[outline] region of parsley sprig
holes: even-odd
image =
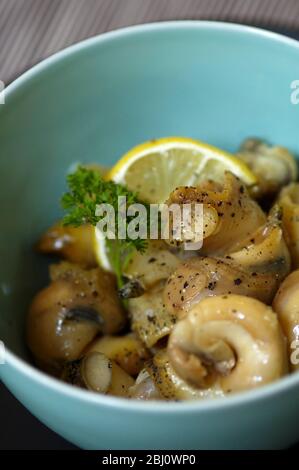
[[[96,226],[102,217],[96,215],[96,206],[104,203],[109,204],[114,208],[116,221],[119,214],[118,199],[121,195],[126,197],[127,207],[136,203],[143,204],[149,213],[149,207],[146,203],[139,201],[137,193],[128,190],[125,186],[109,181],[104,180],[98,171],[89,169],[79,166],[75,172],[68,175],[67,180],[69,191],[62,196],[61,201],[62,208],[67,211],[63,219],[64,225],[71,225],[77,227],[84,224],[89,224]],[[142,253],[147,249],[147,240],[138,238],[134,240],[130,238],[122,239],[118,239],[118,226],[116,222],[116,239],[112,240],[106,239],[107,250],[110,261],[117,278],[117,283],[120,288],[123,284],[123,273],[135,250]],[[127,226],[134,217],[132,216],[126,216],[124,223],[127,231]]]

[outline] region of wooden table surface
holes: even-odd
[[[182,19],[205,19],[229,21],[255,25],[282,32],[299,39],[299,0],[0,0],[0,80],[7,84],[25,70],[42,59],[65,47],[88,37],[125,26],[156,21]],[[0,442],[0,449],[68,449],[75,448],[40,423],[0,384],[0,422],[5,424],[5,430],[2,426]]]
[[[44,58],[69,45],[91,36],[122,27],[135,24],[165,20],[184,19],[206,19],[230,21],[257,25],[276,30],[287,30],[291,32],[299,32],[299,0],[293,0],[0,0],[0,79],[6,84],[27,68]]]

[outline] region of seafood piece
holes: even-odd
[[[247,164],[257,178],[257,184],[250,190],[253,197],[259,198],[267,196],[273,196],[285,185],[297,179],[298,171],[296,161],[294,157],[285,147],[277,146],[271,146],[259,139],[253,138],[245,140],[241,146],[237,156]]]
[[[273,309],[278,314],[278,318],[287,339],[290,362],[290,367],[294,370],[299,370],[299,270],[296,270],[289,275],[283,282],[279,288],[273,302]]]
[[[233,293],[253,297],[270,304],[281,282],[290,271],[290,257],[283,236],[279,211],[273,209],[266,223],[256,231],[240,250],[223,257],[193,257],[183,262],[177,270],[169,277],[164,290],[164,303],[167,310],[175,316],[182,317],[195,304],[205,297]]]
[[[161,240],[150,240],[146,251],[142,253],[135,251],[126,268],[125,274],[129,279],[138,280],[145,289],[149,289],[156,284],[168,278],[171,273],[176,269],[180,262],[179,258],[175,254],[170,251],[168,246]]]
[[[27,321],[27,343],[38,363],[44,368],[55,371],[59,371],[65,361],[71,361],[79,358],[85,348],[100,332],[109,334],[119,332],[125,324],[125,315],[117,294],[114,277],[108,273],[104,272],[99,269],[85,270],[78,266],[65,262],[50,267],[51,284],[36,295],[31,304]]]
[[[141,342],[132,332],[123,336],[104,336],[95,340],[92,344],[87,347],[87,352],[99,352],[105,354],[109,359],[114,361],[125,371],[130,375],[135,376],[139,373],[144,366],[144,362],[149,359],[150,355]]]
[[[237,177],[226,171],[224,185],[220,186],[218,183],[210,182],[203,183],[196,188],[190,187],[181,187],[172,192],[169,198],[166,202],[168,205],[175,204],[193,204],[197,203],[203,205],[203,246],[201,253],[207,255],[223,255],[238,249],[242,243],[244,239],[248,238],[252,233],[265,223],[266,217],[259,205],[250,197],[246,188]],[[177,245],[184,242],[189,241],[184,239],[180,240],[171,238],[168,243]]]
[[[39,252],[46,254],[55,254],[69,261],[69,262],[81,264],[87,267],[93,267],[97,265],[94,253],[94,228],[90,225],[84,225],[77,227],[65,226],[59,223],[57,223],[48,229],[42,236],[38,242],[36,247]]]
[[[135,331],[138,336],[145,345],[150,348],[156,345],[159,341],[168,336],[178,318],[167,310],[163,302],[163,296],[164,282],[157,285],[138,298],[128,300],[128,309],[130,313],[132,330]]]
[[[284,233],[287,244],[291,254],[292,264],[293,268],[295,269],[299,267],[299,183],[291,183],[291,184],[282,189],[279,195],[277,202],[282,209],[282,216]]]
[[[156,354],[151,361],[146,364],[146,370],[150,380],[148,387],[157,391],[160,397],[165,400],[193,400],[222,397],[225,395],[217,384],[208,388],[204,388],[200,389],[189,383],[178,375],[171,363],[167,352],[164,348]]]
[[[81,302],[93,307],[101,316],[103,320],[103,326],[102,330],[104,334],[114,334],[120,331],[123,327],[126,321],[126,315],[117,294],[115,277],[111,274],[99,268],[86,270],[77,265],[66,262],[50,265],[50,277],[52,282],[59,281],[65,281],[76,287],[80,292],[78,297],[81,299]],[[79,302],[75,299],[70,299],[74,302]]]
[[[270,307],[252,298],[231,294],[233,295],[209,297],[203,300],[191,309],[186,317],[176,324],[170,336],[167,349],[171,365],[179,376],[194,387],[201,389],[220,388],[224,394],[255,388],[276,380],[288,372],[288,366],[285,341],[276,315]]]
[[[160,399],[162,398],[159,391],[153,381],[146,369],[143,369],[138,376],[134,385],[130,390],[130,398],[133,398],[141,400],[145,400]]]
[[[63,380],[69,383],[95,392],[118,396],[127,397],[129,396],[129,389],[133,386],[134,382],[133,378],[120,368],[115,362],[108,359],[104,354],[97,352],[90,352],[78,360],[66,363],[63,370],[61,377]]]

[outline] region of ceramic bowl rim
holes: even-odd
[[[286,376],[270,384],[257,389],[236,394],[229,397],[213,399],[206,399],[201,401],[163,402],[154,401],[146,402],[97,394],[64,383],[44,373],[28,363],[6,348],[5,357],[5,365],[0,366],[0,372],[2,367],[11,366],[14,370],[32,380],[32,385],[35,382],[56,392],[91,404],[138,412],[149,413],[157,412],[165,414],[193,413],[197,411],[202,413],[244,405],[260,400],[276,396],[285,392],[292,388],[299,387],[299,373]],[[152,32],[185,29],[197,29],[215,31],[222,31],[261,38],[274,42],[281,43],[299,50],[299,42],[294,39],[286,37],[280,34],[259,28],[239,24],[214,21],[198,21],[188,20],[186,21],[167,21],[131,26],[102,34],[83,40],[56,53],[29,69],[5,88],[5,98],[7,99],[11,96],[23,85],[44,71],[70,56],[93,46],[116,40],[121,40],[127,36]]]

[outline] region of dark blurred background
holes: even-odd
[[[235,22],[257,26],[276,31],[299,39],[299,0],[0,0],[0,80],[7,84],[27,69],[44,58],[65,47],[86,38],[111,30],[130,25],[166,20],[203,19]],[[2,426],[0,441],[0,449],[70,449],[75,448],[38,422],[0,383],[0,422]],[[5,423],[5,432],[3,432],[3,423]]]

